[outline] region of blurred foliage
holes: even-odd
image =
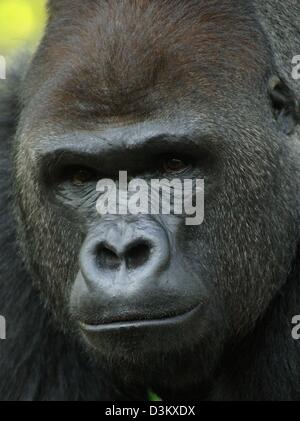
[[[46,17],[46,0],[0,0],[0,55],[10,54],[19,49],[25,44],[34,46],[38,41],[42,33]]]
[[[156,394],[150,390],[148,393],[148,400],[151,401],[162,401],[162,399]]]

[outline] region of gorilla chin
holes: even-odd
[[[198,321],[205,320],[205,310],[209,305],[204,299],[204,290],[201,301],[195,296],[180,297],[168,292],[148,289],[134,289],[129,298],[124,297],[123,290],[117,287],[112,288],[109,296],[99,289],[90,289],[84,275],[80,271],[73,286],[70,303],[70,310],[71,318],[75,322],[86,342],[100,352],[105,348],[110,348],[111,352],[123,354],[125,348],[127,352],[131,348],[132,352],[156,352],[167,351],[174,347],[179,349],[178,344],[187,345],[181,338],[189,336],[188,343],[194,337],[204,336],[198,331],[206,328]],[[160,295],[160,301],[153,300],[154,293]],[[126,283],[126,279],[122,270],[121,282]],[[161,277],[166,280],[166,273]]]
[[[141,387],[147,383],[160,396],[167,396],[171,398],[192,399],[196,390],[202,389],[203,384],[209,383],[222,351],[222,337],[217,328],[220,322],[212,324],[212,317],[208,317],[207,304],[201,303],[176,315],[166,311],[159,317],[157,311],[152,314],[139,313],[132,310],[120,314],[115,318],[107,318],[98,324],[99,313],[95,310],[97,324],[88,324],[78,321],[79,333],[88,352],[93,352],[96,361],[103,362],[118,379],[123,378],[125,388],[131,387],[133,383]],[[177,382],[180,377],[180,384]]]

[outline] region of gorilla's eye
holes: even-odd
[[[181,159],[174,157],[171,157],[164,159],[162,164],[163,170],[166,173],[181,173],[185,171],[189,166],[189,164],[188,164]]]
[[[84,168],[73,168],[68,170],[68,178],[74,186],[81,186],[94,179],[95,175],[92,170],[91,170]]]

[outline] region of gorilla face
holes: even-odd
[[[292,130],[286,135],[285,126],[294,127],[293,109],[287,106],[290,93],[278,83],[270,84],[274,70],[267,44],[251,11],[242,1],[239,7],[228,0],[223,8],[200,1],[189,1],[178,10],[173,1],[157,2],[90,1],[88,7],[79,2],[70,15],[67,1],[60,7],[53,1],[48,31],[33,62],[24,87],[24,108],[19,128],[15,164],[19,232],[27,265],[35,277],[35,282],[62,328],[71,335],[77,335],[96,356],[131,366],[146,367],[155,381],[163,376],[167,383],[180,374],[183,386],[187,379],[205,379],[216,366],[227,344],[240,339],[250,331],[286,280],[296,248],[298,186],[293,182],[296,163]],[[149,182],[153,178],[205,179],[205,220],[200,226],[186,226],[185,215],[98,215],[96,183],[103,178],[115,179],[121,170]]]

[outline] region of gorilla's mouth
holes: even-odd
[[[106,321],[100,324],[92,324],[83,322],[79,322],[79,325],[82,331],[86,333],[98,333],[112,331],[118,331],[131,329],[150,328],[162,327],[164,326],[168,327],[178,325],[182,323],[186,322],[194,316],[197,312],[200,306],[200,304],[196,305],[179,313],[172,312],[167,315],[163,315],[160,317],[151,318],[145,315],[140,315],[137,317],[126,315],[126,317],[108,321]]]

